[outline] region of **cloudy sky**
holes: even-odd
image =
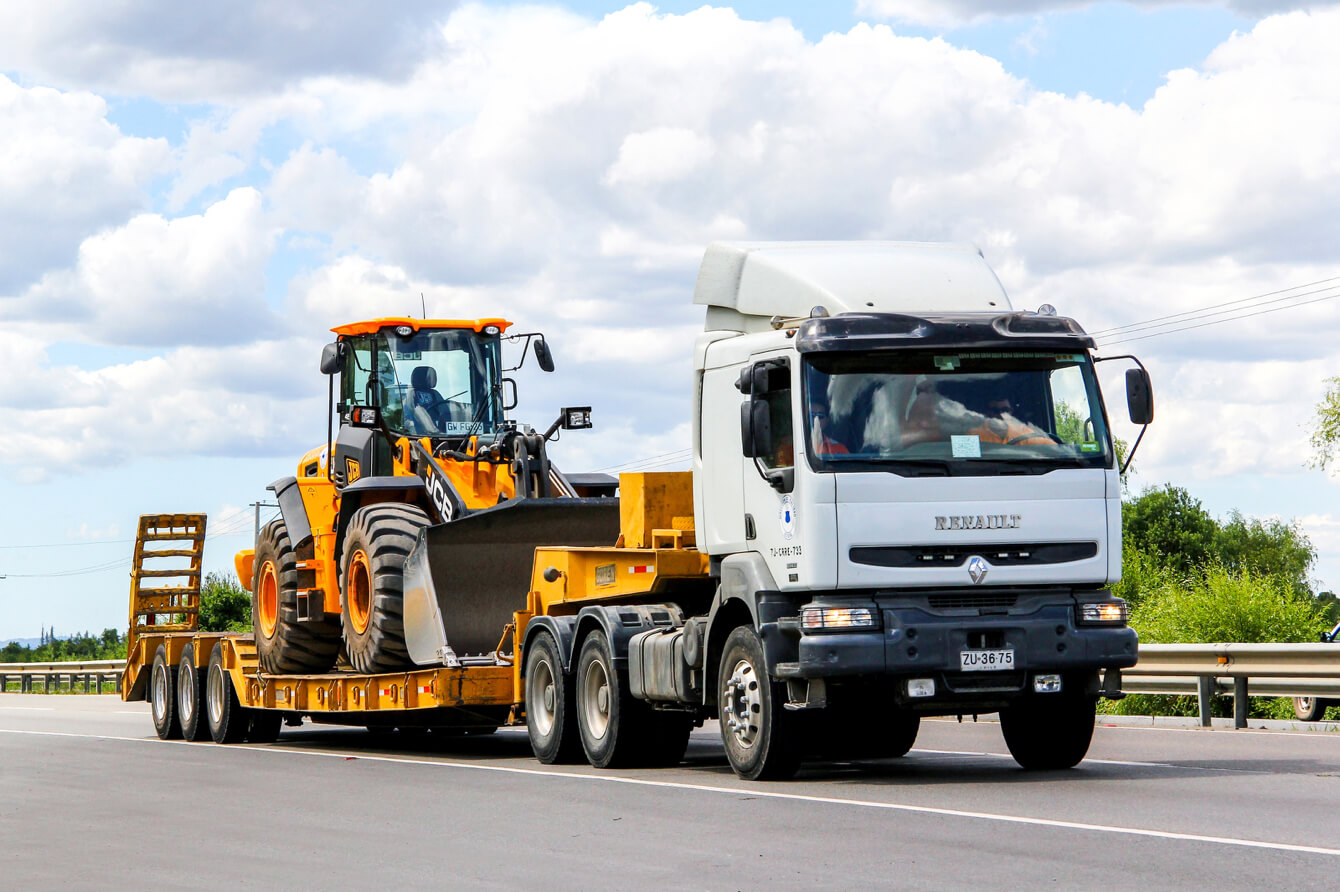
[[[1320,550],[1319,583],[1340,586],[1338,483],[1307,467],[1306,426],[1326,376],[1339,374],[1340,269],[1340,8],[1267,1],[1094,3],[1072,0],[850,0],[843,2],[619,3],[261,2],[10,0],[0,7],[0,327],[6,344],[0,420],[0,637],[124,626],[129,545],[140,512],[205,510],[212,516],[206,568],[224,569],[251,538],[251,504],[325,434],[325,384],[316,363],[330,325],[387,313],[447,316],[502,315],[549,334],[559,372],[522,371],[520,418],[540,425],[565,404],[594,404],[597,430],[565,438],[556,455],[567,470],[674,465],[686,442],[691,335],[702,323],[689,298],[702,246],[714,239],[879,238],[970,241],[980,246],[1019,308],[1050,302],[1097,334],[1107,353],[1137,351],[1153,372],[1159,414],[1140,451],[1133,488],[1175,482],[1214,511],[1299,519]],[[1122,404],[1114,373],[1108,403]]]

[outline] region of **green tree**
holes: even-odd
[[[201,587],[199,621],[200,631],[223,632],[252,632],[251,594],[241,588],[234,574],[208,573]]]
[[[1214,555],[1219,526],[1211,515],[1184,489],[1168,484],[1161,488],[1146,489],[1139,497],[1126,503],[1122,510],[1124,534],[1139,551],[1157,554],[1163,563],[1186,576],[1209,563]]]
[[[1316,558],[1316,552],[1307,536],[1295,520],[1287,524],[1277,520],[1266,521],[1245,517],[1235,509],[1229,516],[1228,522],[1223,524],[1216,535],[1213,548],[1217,559],[1229,568],[1248,569],[1259,574],[1287,579],[1298,594],[1310,593],[1307,575]]]
[[[1311,429],[1310,442],[1314,453],[1308,465],[1324,470],[1330,465],[1340,444],[1340,377],[1332,377],[1325,380],[1326,389],[1321,400],[1315,408],[1316,416]]]

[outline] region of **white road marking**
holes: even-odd
[[[55,707],[39,707],[17,706],[0,706],[0,709],[15,710],[38,711],[54,711]]]
[[[231,751],[309,756],[346,761],[369,761],[471,770],[721,794],[752,799],[770,799],[911,813],[1150,838],[1312,854],[1340,857],[1340,849],[1113,825],[1109,825],[886,802],[773,791],[748,787],[731,787],[563,771],[360,754],[346,751],[332,752],[261,746],[230,746]],[[64,732],[0,729],[0,733],[188,746],[202,745],[180,740],[164,741],[148,737],[130,737]]]

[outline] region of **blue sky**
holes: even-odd
[[[690,336],[702,322],[688,299],[702,246],[713,238],[893,238],[972,241],[981,246],[1018,307],[1050,302],[1096,331],[1334,277],[1340,145],[1336,11],[1331,3],[1295,12],[1287,2],[1083,4],[1064,0],[868,0],[848,3],[472,4],[417,0],[393,8],[351,0],[330,16],[313,0],[295,0],[282,21],[260,0],[183,7],[153,0],[95,9],[68,0],[14,0],[0,17],[0,227],[0,323],[13,346],[0,402],[0,499],[0,639],[124,625],[129,544],[139,512],[206,510],[212,518],[206,569],[226,571],[251,534],[251,504],[324,435],[326,394],[315,364],[328,326],[353,318],[417,310],[421,292],[432,315],[506,315],[549,334],[559,373],[523,372],[520,418],[543,426],[560,404],[594,404],[597,430],[564,440],[556,454],[572,471],[625,465],[686,448]],[[1340,521],[1334,480],[1307,468],[1306,426],[1326,376],[1340,374],[1330,301],[1130,344],[1153,369],[1160,416],[1141,449],[1134,488],[1176,482],[1214,511],[1299,519],[1322,554],[1315,572],[1322,586],[1340,585]]]

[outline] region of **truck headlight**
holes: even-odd
[[[1126,626],[1128,619],[1128,610],[1126,602],[1120,599],[1113,599],[1107,601],[1082,603],[1078,606],[1077,619],[1078,625],[1093,626]]]
[[[802,627],[807,630],[834,629],[873,629],[878,627],[878,616],[876,612],[867,607],[842,607],[818,605],[807,605],[801,610]]]

